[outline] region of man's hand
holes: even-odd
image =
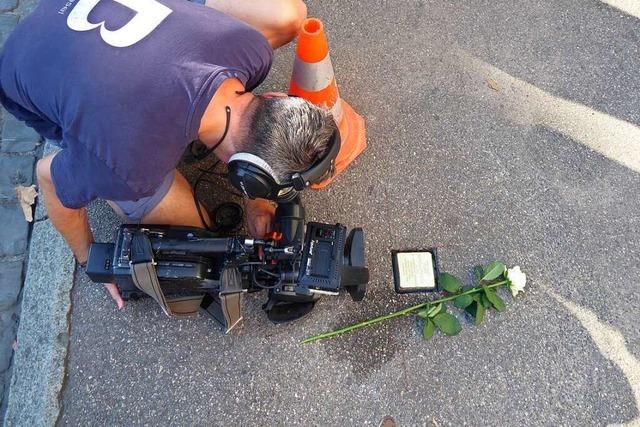
[[[118,308],[118,309],[122,309],[124,306],[124,301],[121,296],[117,287],[115,284],[105,284],[105,287],[116,304]]]
[[[90,245],[93,239],[87,216],[86,209],[70,209],[63,206],[57,195],[51,176],[51,164],[56,154],[52,154],[38,161],[36,171],[39,186],[43,195],[48,215],[53,224],[67,242],[79,263],[84,265],[86,262]],[[123,309],[124,303],[115,284],[107,284],[105,286],[111,296],[116,303],[119,309]]]
[[[273,203],[264,199],[245,199],[245,209],[247,216],[247,221],[249,229],[252,235],[257,238],[262,238],[272,229],[272,225],[275,215],[275,207]]]

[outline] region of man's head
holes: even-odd
[[[273,170],[278,180],[285,181],[294,173],[304,171],[314,164],[325,151],[337,126],[331,114],[301,98],[282,96],[267,95],[256,95],[248,107],[246,113],[246,120],[243,124],[242,135],[239,142],[234,144],[238,150],[256,155],[265,161]]]

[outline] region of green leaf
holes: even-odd
[[[484,270],[483,266],[479,265],[478,265],[474,267],[474,275],[476,279],[476,280],[480,281],[484,275]]]
[[[433,335],[435,330],[435,326],[433,321],[429,319],[428,319],[424,322],[423,331],[423,337],[425,340],[429,340]]]
[[[416,313],[417,316],[423,319],[427,319],[428,317],[428,311],[430,311],[426,308],[424,308]]]
[[[477,302],[473,302],[473,303],[465,308],[465,311],[474,318],[474,325],[478,325],[482,322],[484,318],[485,310],[483,306],[479,303]]]
[[[433,318],[434,323],[438,328],[441,331],[445,334],[451,336],[457,335],[461,331],[461,327],[456,317],[448,313],[441,313]]]
[[[442,311],[443,307],[444,307],[443,303],[439,303],[439,304],[431,308],[428,312],[428,317],[433,317]]]
[[[454,299],[454,306],[462,309],[468,306],[473,302],[473,298],[469,295],[461,295]]]
[[[480,295],[481,300],[481,304],[485,309],[489,309],[492,308],[492,304],[485,294],[484,293]]]
[[[501,276],[506,270],[506,266],[502,262],[498,261],[494,261],[488,265],[484,270],[484,274],[481,280],[484,281],[489,281],[494,280]]]
[[[502,299],[493,289],[489,289],[485,288],[484,292],[487,298],[495,309],[500,312],[504,311],[506,309],[506,305],[504,301]]]
[[[438,282],[443,289],[450,293],[456,293],[460,291],[461,287],[460,281],[454,276],[448,273],[441,273],[438,277]]]
[[[476,315],[475,313],[474,320],[474,325],[478,326],[479,325],[480,325],[484,318],[485,314],[485,309],[482,305],[478,304],[477,303]]]

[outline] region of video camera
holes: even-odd
[[[268,291],[268,298],[263,308],[272,322],[282,322],[295,320],[310,312],[321,295],[337,295],[341,289],[346,289],[355,302],[364,298],[369,276],[365,263],[363,229],[355,228],[348,234],[345,226],[313,222],[305,223],[305,211],[298,196],[292,201],[279,203],[276,210],[274,231],[262,240],[236,235],[222,236],[200,228],[156,225],[122,225],[118,230],[114,243],[93,243],[90,249],[86,272],[92,281],[99,283],[116,283],[124,299],[134,299],[148,295],[155,299],[168,315],[177,316],[193,314],[202,309],[223,325],[227,332],[242,320],[242,295],[247,292]]]

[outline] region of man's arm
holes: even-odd
[[[36,170],[39,187],[43,194],[47,211],[49,218],[55,227],[61,234],[68,244],[77,260],[80,264],[84,264],[87,260],[89,248],[93,238],[88,219],[87,213],[85,208],[77,209],[71,209],[64,207],[57,196],[51,176],[51,163],[56,154],[52,154],[38,161]]]
[[[93,241],[93,237],[89,223],[86,208],[76,209],[70,209],[63,206],[58,197],[51,176],[51,163],[56,154],[52,154],[38,161],[36,171],[37,178],[40,189],[44,198],[48,216],[55,227],[61,234],[71,249],[75,257],[80,264],[85,264],[87,260],[90,245]],[[107,290],[120,310],[125,305],[115,284],[104,284]]]
[[[307,14],[307,8],[303,0],[264,0],[260,1],[248,0],[206,0],[206,6],[213,8],[243,21],[260,32],[274,49],[289,43],[297,34]]]

